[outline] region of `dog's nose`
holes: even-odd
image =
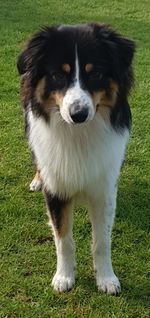
[[[70,106],[70,116],[74,123],[82,123],[87,119],[88,115],[89,111],[88,113],[88,108],[85,106],[80,106],[79,103],[75,102]]]

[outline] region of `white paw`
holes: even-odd
[[[42,187],[42,181],[39,179],[33,179],[31,183],[30,184],[30,191],[39,191]]]
[[[53,285],[54,290],[61,292],[63,292],[71,290],[75,283],[75,280],[74,275],[66,276],[61,275],[56,273],[53,278],[52,283],[52,287]]]
[[[107,277],[98,276],[97,279],[97,283],[98,289],[106,293],[113,295],[117,295],[121,292],[121,288],[120,283],[118,279],[114,274],[113,276]]]

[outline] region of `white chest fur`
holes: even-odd
[[[109,178],[117,178],[119,174],[121,163],[124,155],[125,147],[128,137],[128,133],[126,130],[121,134],[116,133],[110,126],[106,124],[98,113],[93,120],[87,124],[77,125],[70,125],[61,119],[59,113],[52,114],[50,123],[45,123],[44,118],[36,118],[30,110],[28,116],[29,125],[30,125],[29,141],[31,148],[34,151],[44,184],[51,193],[60,195],[62,197],[75,195],[76,193],[90,191],[90,187],[92,186],[102,179],[105,174],[109,175]]]

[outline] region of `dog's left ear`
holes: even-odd
[[[99,39],[100,43],[102,43],[104,47],[104,49],[106,53],[110,58],[116,71],[120,73],[123,73],[127,71],[131,65],[135,50],[135,45],[133,41],[120,35],[112,30],[109,26],[105,25],[95,25],[95,31]]]
[[[114,33],[112,37],[112,44],[111,42],[109,43],[111,51],[113,52],[114,50],[114,62],[115,64],[118,63],[118,67],[120,68],[120,71],[126,72],[130,66],[131,66],[135,50],[135,45],[133,41],[129,39],[122,37],[117,34]]]

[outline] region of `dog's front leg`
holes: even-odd
[[[116,188],[115,186],[111,188],[111,191],[107,190],[104,194],[104,190],[99,196],[99,198],[92,199],[91,219],[92,225],[92,229],[93,243],[92,247],[94,267],[96,274],[96,282],[99,290],[101,290],[107,293],[117,295],[120,291],[120,284],[118,279],[114,273],[112,266],[111,257],[111,235],[114,218],[115,214],[116,202]]]
[[[66,291],[71,289],[75,282],[75,251],[72,232],[73,218],[73,212],[72,205],[71,201],[63,200],[56,196],[52,196],[49,192],[45,191],[46,203],[47,203],[48,211],[50,222],[49,222],[52,227],[54,235],[56,248],[57,258],[57,269],[52,281],[52,285],[54,289],[60,292]]]

